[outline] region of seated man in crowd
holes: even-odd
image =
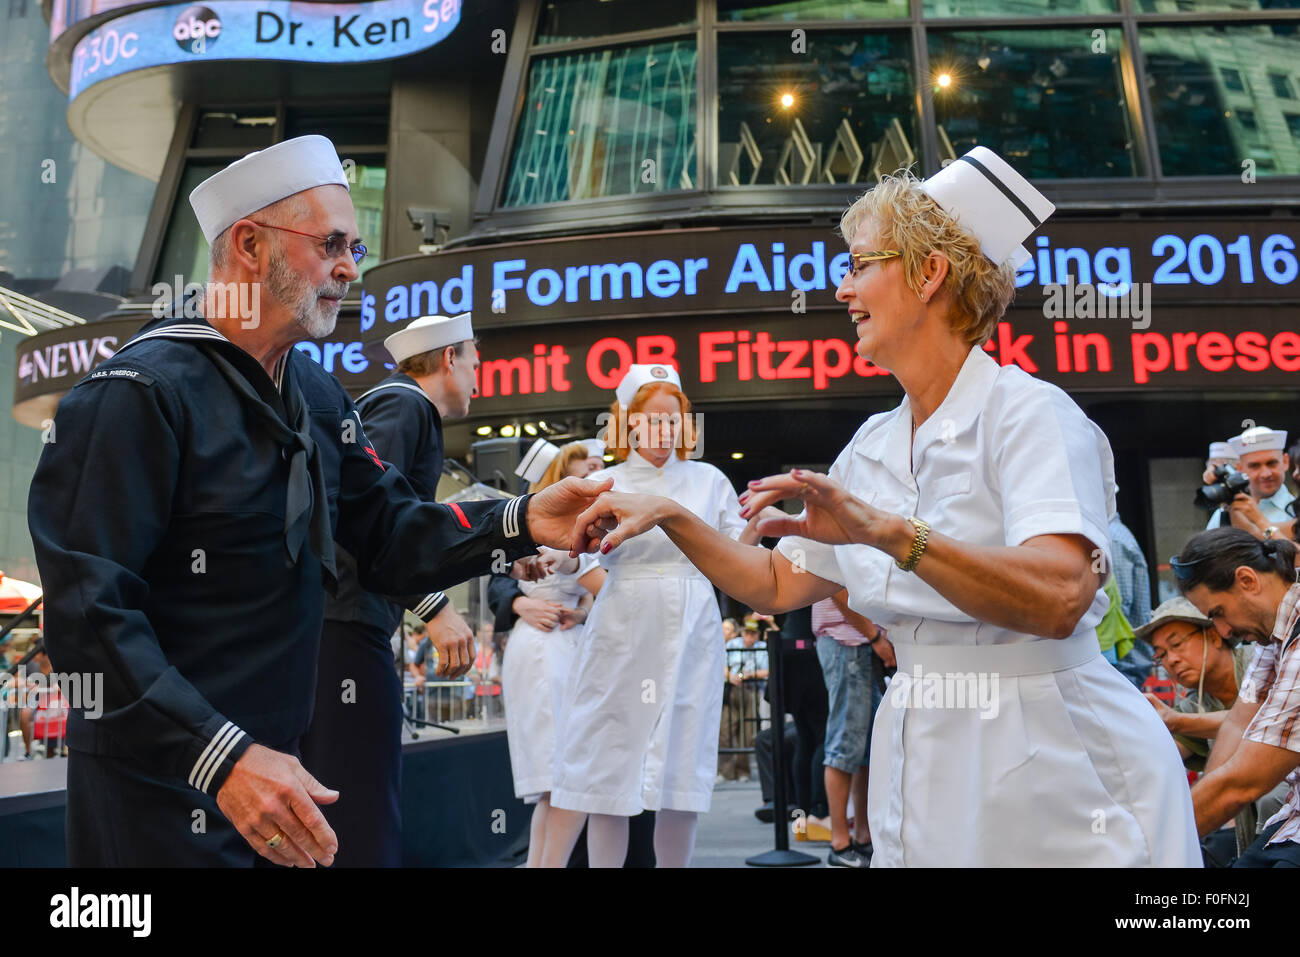
[[[1154,658],[1185,691],[1171,708],[1153,694],[1146,695],[1172,735],[1188,770],[1203,772],[1213,741],[1235,700],[1255,646],[1219,635],[1210,619],[1201,614],[1185,597],[1167,600],[1135,634],[1153,648]],[[1260,823],[1281,808],[1287,788],[1284,782],[1257,802],[1246,805],[1235,817],[1235,829],[1214,831],[1201,842],[1207,866],[1226,866],[1256,839]]]
[[[1297,551],[1295,544],[1279,539],[1259,540],[1236,528],[1220,528],[1195,535],[1171,563],[1181,592],[1214,623],[1220,635],[1259,643],[1235,702],[1220,727],[1203,776],[1193,785],[1192,796],[1199,834],[1206,836],[1285,780],[1290,786],[1284,807],[1267,822],[1259,838],[1239,856],[1235,866],[1270,867],[1300,867],[1300,669],[1300,587],[1295,566]]]

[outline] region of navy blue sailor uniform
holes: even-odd
[[[325,589],[334,586],[333,540],[355,555],[360,585],[383,594],[425,593],[486,572],[501,550],[510,561],[536,550],[526,528],[527,495],[504,502],[445,506],[422,501],[399,470],[385,467],[368,442],[353,404],[337,380],[294,348],[279,362],[273,382],[261,365],[205,322],[167,320],[150,326],[75,386],[62,400],[30,488],[29,523],[44,591],[46,643],[55,669],[104,675],[99,715],[73,710],[68,723],[67,851],[70,866],[248,866],[262,861],[219,810],[215,797],[241,754],[253,743],[294,754],[311,717]]]
[[[427,623],[448,603],[442,592],[411,595],[392,600],[361,588],[352,556],[341,543],[336,543],[339,584],[337,596],[327,599],[321,641],[315,708],[311,725],[301,741],[302,763],[318,780],[341,792],[338,802],[321,808],[340,841],[335,866],[401,866],[401,754],[402,688],[389,642],[406,608]],[[372,446],[381,459],[404,474],[422,501],[434,502],[444,459],[441,418],[432,400],[410,376],[397,372],[358,398],[356,405]]]

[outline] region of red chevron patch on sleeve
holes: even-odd
[[[453,512],[462,526],[467,529],[472,528],[471,524],[458,504],[454,503],[447,503],[447,505]]]

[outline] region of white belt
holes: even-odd
[[[918,668],[923,672],[977,672],[1012,677],[1050,673],[1072,669],[1088,662],[1100,654],[1099,642],[1094,629],[1066,639],[1041,639],[1016,643],[989,645],[931,645],[898,642],[894,646],[899,673],[911,674]]]
[[[708,582],[707,577],[694,566],[688,563],[647,564],[621,565],[606,570],[611,581],[646,579],[698,579]]]

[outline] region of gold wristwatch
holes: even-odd
[[[907,519],[913,526],[915,530],[915,536],[909,553],[903,561],[896,561],[896,565],[903,571],[912,571],[915,567],[925,550],[931,528],[929,524],[913,515]]]

